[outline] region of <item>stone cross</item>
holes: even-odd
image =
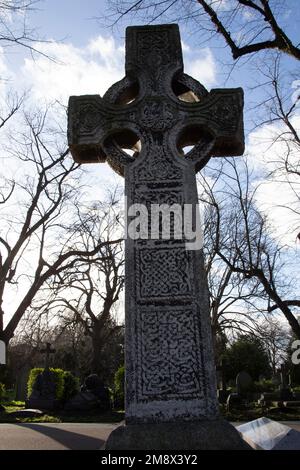
[[[50,354],[54,354],[56,351],[55,349],[51,349],[51,343],[46,343],[46,348],[41,350],[40,352],[43,354],[45,354],[45,369],[48,370],[49,368],[50,358]]]
[[[177,25],[127,27],[126,35],[126,77],[111,87],[102,98],[98,95],[72,96],[69,101],[68,121],[68,141],[73,158],[80,163],[107,162],[119,174],[125,176],[125,192],[128,210],[133,204],[142,204],[149,208],[152,204],[189,204],[195,207],[198,201],[195,175],[208,161],[211,156],[230,156],[243,154],[244,147],[242,110],[243,106],[243,89],[215,89],[209,92],[195,80],[184,73],[179,29]],[[125,245],[126,264],[125,291],[126,419],[126,424],[157,423],[200,420],[215,418],[218,413],[215,371],[212,347],[208,295],[201,249],[186,250],[186,239],[134,239],[127,237]],[[194,146],[185,154],[183,148]],[[128,214],[128,223],[132,220]]]

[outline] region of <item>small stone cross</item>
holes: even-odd
[[[72,96],[69,101],[68,141],[73,158],[80,163],[107,162],[119,174],[125,176],[125,192],[128,207],[127,222],[132,222],[131,208],[135,203],[148,207],[155,205],[178,205],[183,208],[187,205],[196,208],[198,199],[195,174],[207,163],[211,156],[225,156],[242,155],[244,148],[243,123],[243,89],[214,89],[209,92],[198,82],[184,73],[179,29],[177,25],[151,26],[128,27],[126,33],[126,75],[122,80],[111,87],[102,98],[98,95]],[[125,411],[127,424],[190,421],[215,418],[218,414],[215,371],[213,355],[207,286],[201,249],[187,250],[186,240],[183,236],[178,239],[137,238],[127,237],[125,245],[125,312],[126,398]]]
[[[56,351],[55,349],[51,349],[51,343],[46,343],[46,348],[41,350],[40,352],[43,354],[45,354],[45,370],[49,370],[50,356],[50,354],[54,354]]]

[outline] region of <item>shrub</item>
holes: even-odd
[[[0,400],[4,398],[5,396],[5,391],[6,393],[5,387],[6,386],[2,383],[0,383]]]
[[[253,387],[253,391],[258,392],[262,392],[260,393],[267,392],[272,392],[276,389],[276,385],[272,382],[272,380],[263,379],[258,382],[255,382]]]
[[[57,368],[49,368],[53,375],[56,388],[55,393],[55,397],[62,400],[66,401],[73,397],[79,389],[79,379],[70,372]],[[28,396],[30,396],[32,392],[35,381],[38,375],[43,372],[44,368],[35,368],[30,371],[27,387],[28,391]]]
[[[72,374],[72,373],[68,371],[64,371],[63,377],[64,381],[64,385],[63,398],[64,401],[67,401],[73,397],[79,390],[79,379]]]
[[[117,408],[124,408],[124,395],[125,375],[125,368],[126,367],[122,366],[116,371],[114,378],[114,407]]]

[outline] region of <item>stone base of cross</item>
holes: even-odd
[[[147,211],[155,206],[176,207],[184,212],[186,207],[192,206],[194,215],[198,200],[195,174],[208,162],[210,156],[241,155],[244,149],[243,126],[243,89],[213,90],[209,93],[204,87],[184,73],[178,25],[156,26],[128,27],[126,33],[126,77],[112,86],[102,99],[98,94],[70,98],[69,109],[68,136],[71,153],[76,161],[82,163],[107,161],[116,172],[125,177],[125,193],[127,200],[127,228],[134,222],[132,208],[137,205]],[[156,235],[136,237],[128,233],[125,245],[125,320],[126,392],[125,415],[126,425],[115,430],[106,444],[107,449],[234,449],[246,447],[232,426],[219,418],[210,322],[208,294],[202,252],[199,246],[188,249],[186,233],[175,237],[175,215],[172,220],[169,237],[162,237],[163,230],[159,225]],[[152,211],[145,225],[153,229]],[[184,153],[184,148],[194,146],[189,152]],[[132,149],[132,155],[122,149]]]

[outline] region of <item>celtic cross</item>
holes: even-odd
[[[177,25],[129,27],[126,33],[126,77],[111,87],[102,98],[98,95],[72,96],[69,102],[68,138],[71,152],[75,160],[80,163],[107,162],[119,174],[124,176],[128,209],[134,204],[144,204],[147,208],[154,204],[197,205],[196,174],[208,161],[211,156],[242,155],[244,147],[242,111],[243,107],[243,89],[215,89],[209,92],[195,80],[184,73],[179,29]],[[126,424],[152,423],[213,418],[217,416],[216,385],[210,326],[208,294],[201,250],[186,250],[185,239],[134,239],[127,237],[125,247],[126,269],[125,281],[126,369]],[[185,147],[193,148],[184,154]],[[132,149],[129,154],[123,149]]]

